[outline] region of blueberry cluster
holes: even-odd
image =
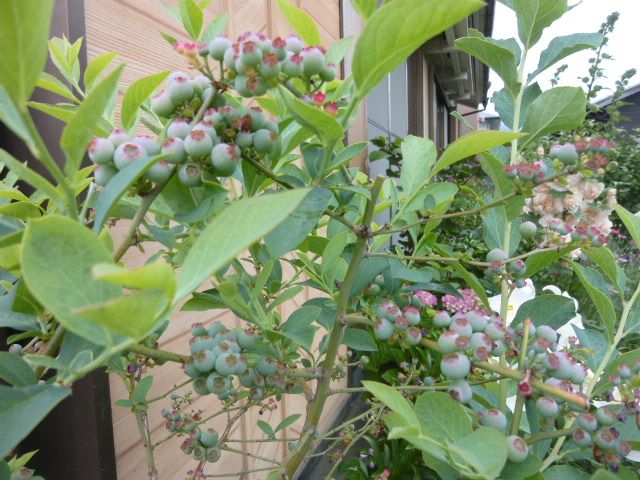
[[[169,432],[188,436],[181,444],[181,449],[187,454],[192,456],[195,460],[200,461],[204,460],[212,463],[218,461],[221,455],[221,451],[219,447],[219,434],[213,429],[201,430],[199,426],[200,422],[200,415],[188,409],[193,400],[190,394],[182,396],[175,393],[171,395],[172,403],[171,408],[164,409],[161,413],[162,417],[166,420],[165,426]]]
[[[215,394],[221,400],[238,397],[242,387],[248,390],[248,398],[254,401],[259,401],[272,394],[284,392],[287,386],[286,369],[278,364],[275,359],[265,355],[256,350],[257,335],[251,330],[231,331],[216,321],[209,329],[198,323],[191,328],[193,337],[190,342],[190,348],[192,355],[185,365],[185,372],[193,381],[193,389],[200,395]]]
[[[526,284],[525,279],[527,267],[524,261],[520,259],[507,262],[508,258],[507,253],[500,249],[496,248],[487,253],[486,260],[490,265],[485,271],[485,276],[491,280],[496,280],[505,278],[511,280],[516,288],[523,288]],[[533,225],[532,229],[535,234],[536,225],[531,222],[525,222]],[[531,228],[528,224],[525,228]]]
[[[177,71],[170,74],[168,78],[167,86],[166,90],[152,97],[151,102],[151,109],[158,117],[165,118],[192,118],[205,100],[211,95],[210,105],[214,107],[219,107],[226,104],[223,88],[218,88],[207,76],[199,75],[192,79],[187,74]]]
[[[415,291],[417,292],[401,292],[395,297],[395,301],[390,299],[383,299],[374,309],[376,320],[373,329],[375,336],[380,340],[398,342],[407,346],[419,345],[426,331],[420,326],[423,321],[423,316],[430,305],[427,298],[421,294],[429,292]]]
[[[537,161],[529,163],[520,163],[513,165],[508,165],[504,171],[506,176],[511,179],[520,181],[525,184],[539,185],[547,181],[556,173],[557,173],[552,160],[548,160],[544,161]]]

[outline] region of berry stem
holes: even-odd
[[[182,364],[186,362],[189,357],[187,356],[171,352],[147,347],[139,344],[129,347],[128,351],[133,353],[158,360],[170,361]]]
[[[518,371],[524,375],[526,370],[526,359],[528,347],[528,340],[531,322],[531,319],[525,319],[523,327],[523,335],[520,347],[518,362]],[[511,427],[511,435],[517,435],[519,431],[525,400],[525,398],[519,390],[518,390]]]
[[[486,267],[490,266],[491,264],[487,262],[476,261],[463,258],[451,257],[444,257],[436,255],[424,256],[409,256],[386,253],[373,252],[365,254],[368,257],[377,257],[390,258],[402,260],[420,261],[425,262],[431,261],[445,263],[464,263],[477,266]]]
[[[55,355],[59,348],[65,335],[66,331],[62,325],[58,324],[50,339],[48,341],[44,353],[45,356],[53,357]],[[36,367],[33,371],[37,379],[41,378],[45,371],[45,367],[41,365]]]
[[[565,428],[565,429],[549,431],[542,432],[528,436],[525,440],[529,445],[543,440],[555,438],[560,437],[565,437],[573,434],[578,428]]]
[[[148,405],[149,404],[156,402],[165,398],[175,391],[179,389],[192,383],[192,379],[189,378],[189,379],[179,384],[175,384],[171,389],[162,394],[152,398],[146,401]]]
[[[358,268],[364,256],[367,245],[367,237],[359,237],[356,242],[349,266],[340,290],[337,303],[336,321],[330,332],[324,362],[324,373],[318,384],[314,397],[308,408],[308,412],[303,429],[303,435],[298,447],[285,458],[281,472],[281,478],[293,478],[300,465],[309,451],[313,449],[317,444],[318,439],[315,433],[328,396],[332,379],[331,374],[335,365],[345,326],[342,321],[345,316],[350,303],[351,288],[354,282]],[[384,178],[379,176],[375,179],[371,188],[371,198],[367,203],[363,217],[362,225],[367,229],[372,220],[376,203],[384,182]]]
[[[281,463],[271,458],[265,457],[255,454],[241,450],[226,446],[221,445],[220,448],[221,450],[239,454],[245,456],[246,456],[267,462],[277,465]]]

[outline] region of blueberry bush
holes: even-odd
[[[281,433],[299,418],[292,416],[277,425],[258,422],[268,441],[288,443],[287,457],[252,471],[270,480],[295,478],[311,455],[328,455],[335,461],[326,478],[498,478],[633,478],[635,468],[628,458],[638,441],[640,350],[619,353],[618,344],[637,327],[639,286],[630,285],[607,246],[613,208],[635,240],[640,240],[640,220],[615,203],[615,195],[601,183],[601,159],[609,148],[607,142],[565,143],[551,147],[538,159],[528,162],[520,152],[541,136],[578,127],[586,115],[587,100],[582,88],[556,87],[542,93],[534,77],[575,51],[598,46],[601,34],[574,34],[554,39],[541,56],[537,71],[525,76],[524,63],[545,29],[568,9],[566,0],[509,0],[518,17],[519,39],[493,40],[472,29],[455,44],[495,70],[506,83],[499,100],[512,112],[513,132],[475,131],[456,140],[439,157],[431,140],[410,136],[401,142],[402,164],[397,178],[369,178],[349,162],[368,148],[368,141],[346,146],[343,139],[360,104],[374,86],[421,45],[482,7],[480,0],[393,0],[376,9],[375,0],[352,1],[366,22],[361,36],[323,48],[313,20],[286,0],[277,3],[297,35],[272,39],[251,31],[234,40],[222,36],[226,15],[204,26],[205,1],[181,0],[173,11],[190,38],[164,37],[184,58],[186,73],[165,71],[139,79],[124,91],[118,117],[114,113],[122,68],[111,53],[94,58],[81,75],[78,58],[81,40],[47,39],[54,0],[3,0],[0,28],[0,119],[28,148],[38,165],[28,165],[1,149],[0,159],[7,170],[2,189],[0,266],[3,270],[0,325],[18,332],[8,338],[9,351],[0,353],[0,435],[1,478],[31,477],[28,463],[34,452],[11,456],[24,438],[89,372],[105,368],[121,377],[130,394],[116,404],[132,411],[145,447],[148,477],[159,479],[148,421],[149,404],[160,401],[168,438],[180,437],[182,453],[194,463],[185,478],[240,477],[217,468],[218,460],[235,449],[228,435],[234,422],[252,409],[272,410],[285,395],[300,395],[308,402],[299,438],[284,438]],[[544,295],[524,304],[508,323],[510,294],[529,277],[578,251],[592,258],[595,268],[570,263],[598,312],[603,332],[578,329],[568,341],[557,331],[576,314],[573,301],[560,295]],[[178,310],[208,311],[231,309],[244,325],[232,330],[218,323],[192,325],[189,356],[160,349],[157,344]],[[492,182],[466,209],[451,209],[461,187],[443,178],[449,168],[475,156]],[[480,216],[487,255],[479,259],[456,249],[439,230],[443,221]],[[329,395],[364,394],[367,410],[326,431],[319,430]],[[40,110],[67,123],[59,142],[65,161],[58,165],[34,124],[29,109]],[[153,368],[168,361],[184,367],[184,381],[160,396],[149,397]],[[364,381],[362,386],[340,387],[335,384],[351,366],[374,367],[393,369],[382,381]],[[276,307],[309,286],[321,293],[284,319]],[[147,244],[161,245],[142,267],[131,269],[121,261],[127,252]],[[66,102],[52,105],[29,101],[35,86],[60,94]],[[217,413],[194,410],[195,396],[216,396],[221,402]],[[389,245],[393,235],[406,232],[414,242],[411,254]],[[352,74],[341,81],[337,66],[354,44]],[[500,291],[500,309],[491,311],[485,284]],[[65,81],[43,72],[49,46],[50,58]],[[228,427],[216,432],[206,422],[225,413]],[[372,449],[357,459],[347,455],[361,440]],[[110,225],[127,218],[125,233],[112,237]],[[509,144],[506,161],[488,151]],[[376,214],[392,209],[389,223],[376,223]]]

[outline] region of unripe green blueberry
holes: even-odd
[[[322,71],[325,66],[325,56],[323,52],[318,47],[312,46],[303,49],[300,54],[303,60],[303,66],[304,74],[309,77],[318,74]]]
[[[464,380],[456,380],[449,386],[448,393],[457,401],[461,403],[467,403],[471,401],[473,396],[471,388],[469,384]]]
[[[282,63],[282,69],[283,73],[289,77],[297,78],[302,76],[304,72],[303,59],[301,55],[297,53],[293,54],[289,53],[287,57]]]
[[[402,316],[402,312],[398,306],[393,303],[392,305],[388,307],[385,316],[389,321],[394,322],[399,318]]]
[[[523,279],[521,278],[514,280],[514,284],[516,288],[525,288],[526,286],[526,281]]]
[[[104,186],[108,183],[111,178],[117,174],[118,170],[112,165],[96,165],[94,169],[94,181],[96,185],[100,186]]]
[[[143,147],[149,156],[159,155],[161,148],[157,141],[156,137],[146,134],[142,134],[134,136],[133,142]]]
[[[200,337],[207,336],[208,334],[206,327],[200,323],[197,323],[192,325],[191,330],[191,335],[195,337]]]
[[[444,311],[438,311],[434,316],[433,321],[435,327],[442,328],[448,328],[450,325],[452,320],[448,312]]]
[[[380,317],[386,317],[387,310],[392,306],[396,306],[395,305],[392,301],[388,299],[385,299],[376,305],[374,310],[377,316]]]
[[[234,84],[234,88],[238,93],[240,95],[244,97],[250,97],[252,94],[248,87],[249,77],[245,75],[241,74],[235,77]]]
[[[197,370],[203,373],[209,372],[213,369],[216,362],[216,355],[210,350],[202,350],[194,355],[194,365]]]
[[[190,123],[185,119],[178,118],[172,121],[172,122],[167,129],[167,135],[170,137],[174,137],[179,138],[184,140],[191,132],[192,129]]]
[[[493,342],[491,338],[486,334],[482,332],[476,332],[471,335],[470,340],[470,344],[471,348],[476,349],[482,347],[486,348],[489,351],[491,351],[493,347]]]
[[[267,121],[262,110],[256,107],[251,107],[253,108],[248,109],[246,113],[250,118],[250,129],[254,132],[263,128],[264,128]]]
[[[178,172],[178,177],[180,181],[183,185],[191,187],[195,186],[199,186],[202,182],[202,169],[200,165],[192,163],[188,163],[181,166]]]
[[[591,446],[592,440],[590,433],[579,427],[572,435],[573,440],[578,446],[583,447]]]
[[[148,157],[146,150],[141,146],[136,143],[126,142],[117,147],[114,154],[114,162],[116,167],[120,170],[124,169],[135,161],[140,160],[146,160]]]
[[[217,395],[230,389],[231,387],[231,382],[228,376],[223,376],[216,372],[209,374],[206,380],[208,390],[213,394]]]
[[[463,353],[451,353],[445,355],[442,359],[440,365],[441,371],[443,375],[452,380],[464,379],[469,374],[471,366],[470,360]]]
[[[193,387],[195,392],[199,395],[204,396],[209,394],[210,393],[207,387],[205,378],[199,377],[201,378],[196,378],[193,383]]]
[[[170,178],[176,166],[168,162],[170,161],[166,160],[161,160],[148,168],[144,175],[148,179],[155,183],[160,184],[166,182]]]
[[[483,412],[479,412],[478,415],[480,419],[480,423],[484,426],[490,427],[500,431],[505,431],[507,427],[507,419],[504,413],[499,410],[494,408],[490,408]]]
[[[235,142],[238,147],[242,149],[249,148],[253,147],[253,133],[246,131],[239,131],[236,137]]]
[[[213,39],[209,44],[209,55],[214,59],[218,61],[223,61],[226,52],[231,49],[232,43],[227,37],[223,36],[218,36]]]
[[[264,356],[266,357],[262,357],[256,366],[257,371],[263,376],[274,375],[277,370],[277,364],[275,360],[269,357]]]
[[[194,85],[192,80],[185,75],[177,75],[172,79],[170,79],[168,86],[168,92],[171,100],[176,104],[182,104],[194,97]]]
[[[554,399],[549,397],[544,396],[536,400],[536,409],[541,416],[545,418],[554,418],[558,415],[560,410],[558,404]]]
[[[421,330],[414,326],[409,328],[408,328],[406,332],[406,341],[411,345],[417,345],[421,343],[422,337]]]
[[[615,434],[609,428],[605,428],[595,432],[592,436],[593,442],[600,447],[604,449],[614,449],[617,442],[617,438]]]
[[[207,448],[205,458],[207,462],[214,463],[218,461],[221,457],[221,452],[220,448],[217,447]]]
[[[21,345],[16,343],[9,345],[9,347],[8,352],[15,355],[21,355],[23,349]]]
[[[551,327],[547,325],[542,325],[537,328],[535,333],[536,337],[545,339],[549,341],[549,343],[553,344],[557,342],[558,338],[557,332]]]
[[[210,154],[213,147],[213,142],[210,136],[203,130],[196,130],[194,129],[184,141],[184,147],[186,152],[193,158],[203,158]]]
[[[528,447],[526,443],[520,437],[515,435],[507,436],[507,456],[510,461],[516,463],[520,463],[527,459],[528,453]]]
[[[253,97],[260,96],[265,94],[270,87],[262,76],[255,75],[248,78],[246,82],[246,88],[250,94],[245,96]]]
[[[505,343],[501,340],[494,340],[493,347],[491,351],[492,355],[496,356],[500,356],[504,354],[505,353],[507,348],[506,347]]]
[[[402,330],[406,330],[410,325],[410,324],[407,318],[403,315],[399,316],[401,317],[396,318],[395,323],[395,327],[398,329]]]
[[[441,352],[446,353],[452,353],[457,351],[458,349],[456,342],[460,336],[455,330],[448,330],[443,332],[438,339],[438,345]]]
[[[632,374],[631,368],[626,364],[619,364],[617,368],[618,374],[621,378],[626,379],[631,378]]]
[[[573,372],[570,379],[574,384],[581,385],[585,381],[588,374],[588,370],[585,366],[581,364],[576,362],[573,366]]]
[[[261,64],[263,55],[261,50],[257,44],[252,41],[246,41],[240,45],[240,49],[239,58],[236,67],[239,71],[243,71],[247,68],[253,68],[257,67]]]
[[[464,315],[467,320],[471,325],[474,332],[483,332],[486,327],[488,320],[486,316],[479,312],[475,311],[469,311]]]
[[[525,275],[527,268],[526,263],[522,260],[517,260],[508,263],[507,268],[508,272],[517,277],[521,277]]]
[[[410,324],[414,326],[419,325],[421,318],[420,312],[417,307],[412,306],[408,306],[403,309],[403,313],[405,317],[406,317]]]
[[[241,354],[238,357],[238,359],[234,373],[234,374],[238,375],[242,375],[243,374],[247,371],[248,367],[248,363],[247,363],[245,355]]]
[[[250,400],[255,401],[259,401],[263,399],[264,397],[264,390],[261,388],[257,387],[253,387],[250,391],[250,397],[249,395]]]
[[[169,155],[166,159],[169,163],[174,164],[178,164],[183,163],[186,158],[186,154],[183,140],[177,137],[167,137],[163,143],[161,150],[161,154],[165,155]]]
[[[334,64],[326,64],[322,69],[319,74],[321,79],[326,82],[330,82],[334,80],[337,76],[337,66]]]
[[[224,143],[221,143],[214,146],[211,152],[212,163],[218,175],[225,177],[231,176],[236,170],[240,162],[240,157],[241,153],[239,148],[237,146]]]
[[[285,38],[285,49],[290,52],[294,53],[298,53],[302,51],[305,46],[304,42],[298,37],[294,35],[291,35]]]
[[[255,372],[251,369],[247,369],[243,374],[239,376],[239,381],[241,385],[247,388],[251,388],[255,384],[256,376]]]
[[[572,165],[576,163],[579,159],[579,155],[576,150],[575,146],[572,144],[567,144],[563,145],[553,145],[550,149],[550,156],[566,165]]]
[[[204,90],[208,88],[212,88],[212,84],[210,79],[204,75],[197,75],[193,80],[194,85],[196,85],[204,91]]]
[[[190,377],[190,378],[195,379],[199,378],[201,376],[201,372],[195,368],[194,362],[193,358],[189,358],[185,363],[184,366],[185,374]]]
[[[113,143],[107,138],[94,137],[89,144],[88,149],[88,156],[93,163],[103,165],[108,165],[112,163],[115,150]]]
[[[613,425],[618,419],[618,415],[610,406],[605,406],[598,409],[595,414],[598,421],[601,425],[608,426]]]
[[[200,445],[196,445],[193,449],[191,454],[193,459],[197,461],[201,461],[205,458],[206,454],[206,449]]]
[[[260,68],[260,72],[263,77],[267,79],[275,78],[279,76],[281,72],[281,68],[280,59],[277,54],[273,53],[264,56],[262,60],[262,64]]]
[[[497,321],[493,321],[488,323],[484,331],[488,336],[494,340],[502,340],[505,336],[505,330],[504,326],[501,322]]]
[[[537,227],[535,223],[530,221],[525,221],[519,226],[519,230],[521,235],[526,238],[534,237],[537,231]]]
[[[253,134],[253,144],[256,151],[260,153],[269,153],[273,150],[274,146],[277,136],[272,132],[266,129],[260,129]]]
[[[236,62],[239,57],[239,51],[233,46],[226,50],[224,54],[223,61],[224,66],[232,72],[237,72],[236,66]]]
[[[237,372],[239,360],[239,357],[236,353],[228,352],[222,354],[217,357],[215,364],[215,369],[220,375],[227,376],[235,374]]]
[[[395,301],[398,307],[403,308],[407,307],[411,305],[411,295],[405,292],[401,292],[395,297]]]
[[[588,412],[584,412],[579,415],[576,423],[583,429],[588,432],[593,432],[598,429],[598,421],[595,415]]]
[[[151,102],[151,108],[154,113],[160,117],[165,118],[169,118],[175,111],[176,107],[170,96],[168,92],[162,92],[152,97]]]
[[[486,257],[486,261],[490,263],[498,262],[502,262],[508,259],[508,255],[503,250],[496,248],[488,252],[487,256]]]
[[[237,340],[240,347],[244,349],[248,349],[254,346],[257,340],[257,336],[253,332],[252,330],[243,331],[239,332]]]
[[[393,325],[390,321],[385,318],[379,318],[376,323],[374,327],[374,333],[376,337],[380,340],[387,340],[391,338],[393,334],[394,329]]]
[[[119,129],[115,129],[111,131],[111,132],[108,138],[109,141],[113,144],[114,148],[118,147],[122,144],[131,140],[130,136],[129,136],[125,130]]]
[[[623,457],[627,457],[631,452],[632,450],[632,446],[630,442],[626,440],[621,440],[619,439],[616,444],[615,448],[617,453]]]
[[[212,447],[217,446],[219,440],[219,436],[217,432],[211,428],[202,431],[199,439],[202,444],[206,447]]]
[[[469,321],[465,317],[461,317],[455,318],[455,315],[451,324],[451,329],[455,331],[462,336],[471,337],[472,333],[473,333],[473,329]]]
[[[209,327],[208,332],[209,336],[214,337],[215,337],[222,333],[225,329],[225,327],[222,323],[218,322],[215,322]]]
[[[276,135],[279,135],[279,127],[277,123],[273,121],[269,120],[266,120],[263,127],[264,128],[272,132]]]
[[[203,120],[197,124],[193,127],[193,131],[201,130],[206,132],[209,136],[214,144],[218,142],[218,136],[214,125],[212,121],[207,120]]]

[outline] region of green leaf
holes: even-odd
[[[336,65],[339,65],[348,53],[350,50],[356,38],[352,36],[348,36],[337,40],[330,46],[327,53],[325,58],[327,63],[332,63]]]
[[[132,294],[111,299],[105,302],[75,309],[74,313],[105,327],[112,332],[138,340],[145,338],[154,330],[158,319],[169,303],[163,292],[151,290],[136,291]]]
[[[557,37],[552,40],[549,45],[541,54],[537,69],[530,75],[529,79],[533,78],[554,64],[572,54],[587,49],[594,49],[599,47],[602,43],[604,36],[600,33],[576,33],[568,35]]]
[[[404,140],[401,145],[403,160],[400,178],[403,191],[410,197],[427,182],[431,169],[436,161],[437,151],[434,143],[429,139],[408,135]]]
[[[302,307],[291,314],[283,326],[282,334],[296,341],[308,350],[311,348],[317,328],[310,324],[320,315],[322,309],[317,306],[310,305]]]
[[[518,31],[520,39],[526,48],[530,48],[540,40],[543,30],[564,14],[567,10],[567,0],[513,0],[513,8],[516,13],[518,21]]]
[[[529,257],[526,261],[527,271],[525,276],[530,277],[542,270],[550,264],[558,260],[574,249],[570,247],[562,249],[537,253]]]
[[[135,161],[116,174],[108,183],[98,197],[93,227],[94,232],[99,233],[113,208],[119,200],[144,173],[150,167],[159,161],[166,157],[166,155],[159,155],[154,157],[149,157],[142,161]]]
[[[525,136],[527,134],[511,132],[488,130],[472,132],[466,134],[448,146],[436,164],[430,175],[432,177],[439,172],[460,161],[483,152]]]
[[[477,0],[460,0],[444,2],[440,0],[395,0],[385,4],[371,15],[355,47],[352,69],[360,98],[364,98],[386,75],[393,71],[409,57],[412,53],[429,40],[465,18],[475,11],[484,6],[484,2]]]
[[[309,233],[317,228],[318,222],[322,217],[326,208],[333,197],[330,191],[320,188],[314,188],[304,199],[285,221],[269,234],[265,239],[266,246],[272,258],[277,258],[292,250],[302,243]]]
[[[47,44],[54,5],[54,0],[28,0],[12,1],[2,1],[0,20],[0,85],[4,86],[19,110],[26,111],[25,103],[30,97],[46,62],[47,56]]]
[[[406,399],[395,389],[387,385],[372,381],[363,381],[362,384],[376,399],[380,401],[393,411],[402,417],[405,421],[411,425],[418,425],[418,419],[410,402]]]
[[[513,98],[517,97],[520,87],[520,83],[518,80],[518,69],[519,59],[515,57],[513,51],[505,45],[487,38],[480,32],[470,28],[470,36],[455,40],[455,46],[473,56],[492,69],[503,81],[507,90],[508,90]]]
[[[590,480],[620,480],[621,478],[622,477],[610,471],[601,468],[601,469],[597,470],[596,473],[591,476]]]
[[[378,351],[375,341],[368,331],[354,328],[347,328],[344,334],[343,341],[348,347],[357,351],[365,352]]]
[[[543,294],[525,302],[519,308],[513,322],[515,326],[527,319],[531,320],[535,326],[546,325],[550,326],[555,329],[559,328],[565,324],[576,316],[576,307],[573,299],[565,296],[557,295]]]
[[[445,441],[455,442],[463,438],[472,432],[472,423],[470,419],[466,414],[463,407],[449,395],[443,392],[429,392],[419,396],[415,405],[415,412],[420,424],[420,433],[425,436],[430,437],[439,441]]]
[[[274,430],[274,433],[276,433],[281,430],[282,430],[296,422],[298,419],[302,417],[302,415],[300,414],[292,414],[284,419],[283,421],[278,424]]]
[[[117,91],[119,78],[123,69],[123,65],[121,65],[101,81],[89,94],[82,103],[73,117],[63,131],[60,143],[67,159],[65,166],[65,173],[69,176],[74,176],[79,167],[89,142],[104,112],[112,100]]]
[[[369,19],[374,12],[376,8],[376,0],[351,0],[351,3],[365,20]]]
[[[213,273],[226,265],[237,255],[241,253],[258,240],[272,231],[293,212],[309,193],[310,189],[299,189],[285,192],[244,199],[235,203],[227,208],[204,229],[185,258],[179,279],[176,299],[183,298],[197,288]]]
[[[572,261],[572,268],[594,304],[604,325],[607,338],[610,343],[613,341],[615,327],[617,319],[615,309],[607,293],[604,292],[594,284],[590,277],[596,274],[601,278],[601,275],[596,271],[592,269],[588,269]]]
[[[135,403],[141,403],[145,401],[148,394],[153,384],[153,376],[150,375],[143,377],[140,381],[136,386],[133,394],[132,399]]]
[[[460,456],[468,467],[480,478],[489,479],[493,479],[498,477],[507,460],[507,443],[504,434],[495,429],[489,427],[481,426],[477,430],[454,443],[449,445],[449,450]]]
[[[524,462],[517,463],[509,461],[507,461],[500,474],[500,479],[507,480],[514,480],[527,479],[538,472],[543,462],[536,455],[531,452],[532,446],[530,452]],[[535,406],[535,401],[531,403]],[[532,409],[536,409],[533,405]],[[528,409],[526,413],[530,413]],[[533,477],[531,480],[535,480]]]
[[[4,150],[0,148],[0,161],[20,178],[34,187],[42,193],[52,199],[57,205],[65,205],[65,200],[61,193],[47,180],[34,170],[29,168],[26,163],[20,162]]]
[[[583,252],[600,268],[622,296],[624,295],[626,280],[624,270],[617,265],[617,260],[612,251],[605,247],[595,247],[597,248],[584,249]]]
[[[35,316],[23,313],[4,310],[0,310],[0,328],[9,328],[20,331],[38,330],[39,326],[38,322]]]
[[[588,367],[595,372],[606,354],[608,348],[608,344],[607,340],[601,332],[593,329],[581,329],[574,326],[573,329],[580,343],[580,348],[590,350],[590,353],[584,353],[585,359]]]
[[[557,87],[544,92],[531,103],[524,122],[523,129],[530,134],[523,142],[523,146],[543,135],[563,130],[571,130],[577,127],[583,122],[586,115],[586,97],[582,89],[578,87]]]
[[[18,387],[32,385],[37,383],[37,379],[31,368],[29,366],[19,355],[7,352],[0,352],[0,378],[11,385]]]
[[[182,24],[187,32],[193,40],[198,40],[201,33],[204,21],[204,15],[202,10],[194,0],[179,0],[179,11]]]
[[[107,281],[123,287],[147,290],[153,289],[162,290],[169,299],[172,299],[175,293],[176,285],[176,278],[173,269],[167,264],[161,261],[157,261],[132,270],[110,263],[104,264],[99,264],[93,267],[93,274],[95,278]]]
[[[273,438],[274,436],[274,432],[271,426],[266,422],[262,420],[258,420],[257,423],[258,427],[266,434],[268,438]]]
[[[114,285],[93,279],[91,270],[95,264],[112,262],[111,256],[99,238],[83,225],[66,217],[54,215],[30,222],[25,229],[21,254],[21,262],[24,280],[32,295],[53,314],[56,319],[67,329],[97,344],[104,344],[110,339],[104,328],[87,321],[74,311],[78,308],[107,301],[121,294],[121,289]]]
[[[23,140],[29,149],[35,156],[39,156],[39,152],[25,122],[6,89],[4,85],[0,85],[0,121],[4,124],[22,140]]]
[[[86,68],[84,75],[84,81],[85,89],[89,91],[99,76],[115,59],[119,54],[116,52],[108,52],[93,58]]]
[[[54,76],[44,71],[41,73],[36,86],[43,89],[56,94],[74,102],[78,101],[77,97],[71,91],[64,83]]]
[[[496,111],[500,116],[501,121],[510,129],[514,129],[514,99],[505,87],[501,90],[494,93],[491,100],[495,107]],[[542,91],[537,83],[533,83],[524,89],[521,105],[521,113],[519,125],[520,130],[523,127],[529,107],[534,100],[542,94]]]
[[[329,171],[334,170],[347,165],[350,161],[352,159],[364,152],[369,147],[369,142],[365,141],[349,145],[342,150],[337,153],[330,166],[325,173]]]
[[[326,147],[333,145],[344,136],[344,132],[341,126],[335,118],[327,113],[313,106],[309,105],[295,97],[287,90],[283,87],[279,85],[279,90],[289,111],[298,123],[304,127],[311,129],[318,137]]]
[[[277,0],[279,8],[289,23],[302,39],[309,45],[321,45],[321,38],[317,27],[312,17],[303,10],[293,5],[287,0]]]
[[[555,465],[550,468],[544,472],[544,480],[584,480],[589,476],[585,472],[574,467],[567,465]]]
[[[121,121],[124,129],[129,130],[134,126],[138,110],[143,103],[165,80],[168,76],[170,72],[166,71],[138,79],[127,89],[122,102],[121,113]]]
[[[616,212],[624,224],[632,238],[636,243],[636,247],[640,247],[640,217],[633,214],[629,211],[619,204],[615,204],[613,208],[614,208]]]
[[[214,38],[223,34],[227,26],[229,17],[228,12],[224,12],[214,19],[203,31],[201,41],[207,44],[209,44]]]
[[[51,410],[65,398],[71,394],[71,389],[53,384],[39,384],[20,388],[0,386],[0,424],[4,433],[0,436],[0,457],[7,456]]]

